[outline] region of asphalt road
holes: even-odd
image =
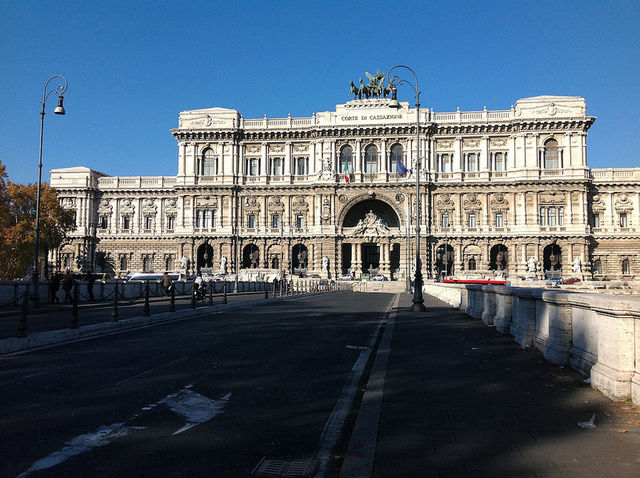
[[[391,305],[393,295],[338,292],[281,302],[97,338],[17,356],[0,358],[0,457],[0,476],[128,477],[169,476],[247,477],[263,457],[291,460],[313,458],[328,438],[322,432],[335,416],[335,409],[351,372],[377,330],[384,311]]]

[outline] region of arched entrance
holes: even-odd
[[[550,276],[548,277],[553,277],[557,275],[559,278],[562,268],[562,264],[561,247],[556,244],[550,244],[544,248],[543,253],[543,263],[545,274]]]
[[[436,268],[438,275],[442,275],[447,276],[452,275],[454,270],[453,266],[454,258],[454,251],[452,246],[448,244],[443,244],[437,247],[436,254]]]
[[[499,271],[506,270],[508,265],[508,249],[504,244],[499,244],[493,246],[490,251],[490,260],[489,269]]]
[[[341,248],[342,252],[342,256],[341,270],[343,275],[349,274],[351,270],[352,266],[351,244],[347,243],[343,243]]]
[[[372,276],[378,273],[380,268],[380,246],[374,243],[365,243],[361,245],[362,249],[361,252],[362,262],[362,266],[363,272],[367,273]]]
[[[211,272],[213,263],[213,249],[211,245],[206,242],[198,247],[197,252],[197,272]]]
[[[243,249],[243,253],[242,268],[258,268],[259,264],[260,254],[258,246],[252,243],[247,245]]]
[[[292,249],[292,260],[293,272],[300,274],[300,273],[305,274],[307,270],[308,264],[308,251],[307,247],[303,244],[295,244]]]

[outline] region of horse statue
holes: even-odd
[[[359,98],[363,98],[361,97],[364,96],[368,99],[370,95],[370,92],[368,87],[364,85],[362,78],[360,78],[359,81],[360,85],[358,90]]]
[[[361,97],[359,90],[351,80],[350,85],[350,94],[353,94],[354,96],[354,100],[360,96]]]

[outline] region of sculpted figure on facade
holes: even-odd
[[[383,220],[370,210],[366,215],[364,219],[360,219],[354,228],[351,235],[353,236],[357,235],[376,236],[387,235],[391,232]]]
[[[181,270],[184,271],[185,274],[188,273],[189,267],[189,259],[185,256],[187,255],[183,255],[181,259]]]
[[[576,257],[573,262],[572,265],[572,269],[575,274],[581,274],[582,272],[582,262],[580,258],[581,257]]]
[[[227,272],[227,260],[226,256],[222,255],[220,261],[220,271],[222,274],[226,274]]]
[[[327,275],[329,271],[329,260],[327,256],[326,255],[322,257],[322,269]]]
[[[538,266],[538,262],[536,258],[532,256],[528,261],[527,264],[527,269],[529,273],[536,273],[537,271]]]

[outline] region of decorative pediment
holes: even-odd
[[[269,152],[272,153],[283,153],[285,150],[285,145],[281,144],[276,144],[274,145],[270,145],[269,148]]]
[[[481,206],[480,202],[476,193],[471,193],[466,195],[463,204],[465,208],[480,208]]]
[[[305,153],[309,151],[309,146],[308,144],[298,143],[294,145],[293,150],[296,153]]]
[[[362,236],[373,237],[388,236],[390,232],[389,228],[385,222],[371,210],[366,214],[364,219],[360,219],[356,226],[352,229],[351,236]]]
[[[177,200],[174,198],[169,198],[165,203],[165,209],[168,211],[173,211],[177,210]]]
[[[246,146],[246,153],[249,154],[259,154],[261,151],[261,145],[254,144],[250,144]]]
[[[453,147],[454,140],[438,140],[437,143],[437,148],[440,149],[449,149]]]
[[[309,207],[308,203],[306,201],[304,196],[296,196],[292,205],[293,208],[298,211],[302,210],[306,211]]]
[[[441,194],[436,201],[436,206],[439,207],[453,207],[454,203],[451,199],[450,195],[448,194]]]
[[[216,196],[210,197],[212,196],[204,195],[206,196],[198,197],[196,200],[196,207],[207,208],[214,209],[218,207],[218,197]]]
[[[119,208],[122,214],[133,214],[135,210],[135,205],[132,199],[128,198],[127,198],[120,200],[120,208]]]
[[[502,193],[498,193],[496,194],[492,194],[491,197],[490,201],[490,205],[492,209],[500,209],[504,210],[509,208],[509,204],[508,202]]]
[[[499,148],[507,146],[508,139],[506,138],[494,138],[496,139],[491,139],[490,144],[491,147],[495,148]]]
[[[260,210],[260,205],[258,201],[257,197],[252,196],[246,197],[245,208],[248,212],[256,212]]]
[[[476,139],[470,139],[468,140],[464,140],[463,143],[463,147],[466,148],[478,148],[480,143],[480,140]]]
[[[552,193],[540,194],[539,199],[540,204],[549,205],[564,205],[566,202],[566,198],[564,193],[550,192]]]
[[[284,204],[282,201],[280,196],[271,196],[269,200],[269,210],[275,212],[280,212],[284,210]]]
[[[104,215],[110,215],[112,212],[112,206],[110,203],[110,199],[101,199],[98,208],[98,213]]]
[[[75,202],[75,198],[73,198],[67,197],[69,198],[64,198],[64,200],[62,202],[62,207],[65,209],[74,209],[76,206]]]
[[[148,199],[144,199],[142,206],[142,212],[146,215],[152,215],[156,214],[157,210],[157,207],[155,203],[155,200],[151,198],[146,198]]]
[[[629,196],[625,193],[620,193],[622,194],[617,194],[615,197],[615,206],[616,208],[625,207],[632,207],[631,202]]]

